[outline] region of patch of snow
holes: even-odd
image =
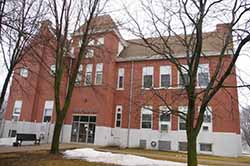
[[[13,144],[14,141],[15,143],[16,139],[17,138],[13,137],[11,138],[0,138],[0,146],[12,146]]]
[[[97,151],[91,148],[81,148],[83,149],[67,150],[63,153],[65,157],[71,159],[81,159],[86,160],[90,162],[99,162],[113,164],[131,166],[183,166],[187,164],[183,163],[175,162],[163,160],[157,160],[139,156],[126,154],[117,154],[109,152],[103,152]]]

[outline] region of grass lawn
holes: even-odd
[[[134,148],[126,149],[121,149],[114,147],[106,147],[104,148],[100,148],[97,150],[106,151],[110,151],[116,153],[121,153],[138,155],[155,159],[164,160],[174,161],[179,162],[186,162],[187,153],[173,152],[166,152],[155,150],[150,150]],[[250,157],[224,157],[208,155],[198,155],[198,158],[199,164],[208,165],[215,165],[222,166],[220,165],[237,166],[250,166]]]
[[[34,151],[30,152],[20,152],[0,154],[0,166],[111,166],[111,164],[107,164],[99,163],[89,162],[82,160],[65,159],[62,155],[52,155],[47,151]]]
[[[71,159],[67,159],[60,155],[53,155],[49,154],[49,151],[45,150],[32,150],[34,151],[18,152],[4,153],[0,153],[0,166],[58,166],[112,166],[112,164],[97,163],[84,161],[85,160]],[[121,149],[114,147],[95,147],[96,150],[103,151],[107,151],[115,153],[132,154],[146,157],[154,159],[173,161],[180,162],[186,162],[186,154],[177,152],[166,152],[154,150],[147,150],[135,148],[125,149]],[[198,155],[199,164],[205,165],[222,166],[222,165],[227,166],[250,166],[250,157],[239,157],[235,158],[231,157],[223,157],[207,155]]]

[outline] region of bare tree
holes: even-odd
[[[82,60],[84,56],[87,52],[87,45],[90,40],[92,32],[95,31],[95,27],[94,18],[100,14],[104,7],[107,1],[95,0],[84,1],[78,0],[79,1],[67,0],[60,1],[56,0],[50,0],[49,4],[53,17],[55,24],[55,30],[56,45],[54,49],[56,69],[55,70],[54,88],[55,98],[56,119],[51,149],[51,153],[59,153],[59,140],[60,134],[64,120],[71,102],[72,95],[76,81],[79,68]],[[73,34],[78,33],[80,37],[81,42],[79,51],[76,55],[72,55],[70,51],[71,47],[71,41],[70,36],[71,32]],[[63,100],[61,97],[64,92],[66,97]],[[66,92],[61,90],[63,87],[67,87]],[[65,77],[67,77],[67,85],[65,86]],[[83,23],[83,26],[79,26]]]
[[[231,87],[224,84],[226,79],[235,72],[235,63],[240,55],[241,50],[250,39],[249,17],[245,16],[250,13],[250,3],[244,0],[236,0],[232,1],[222,0],[213,1],[203,0],[184,0],[168,1],[158,0],[154,1],[148,0],[146,1],[141,1],[143,12],[146,16],[144,20],[138,20],[135,16],[137,15],[126,9],[132,23],[126,28],[136,36],[140,38],[142,42],[134,40],[134,43],[144,47],[155,55],[161,56],[161,58],[171,63],[177,70],[180,74],[180,81],[183,89],[178,95],[178,99],[182,98],[187,101],[187,112],[171,108],[171,102],[167,100],[167,96],[152,89],[155,95],[165,104],[168,109],[168,114],[172,114],[179,117],[186,122],[186,129],[188,152],[188,166],[197,166],[197,149],[196,151],[197,138],[204,120],[204,115],[210,102],[214,97],[222,88]],[[196,90],[197,82],[197,75],[202,58],[208,56],[204,49],[205,40],[209,37],[204,33],[207,26],[214,22],[222,22],[223,20],[228,23],[223,25],[227,30],[214,37],[221,40],[220,44],[214,44],[219,53],[215,66],[215,71],[211,74],[206,87],[201,90]],[[148,23],[150,26],[145,27],[140,23]],[[232,47],[236,42],[236,48]],[[146,37],[151,35],[151,39]],[[146,106],[147,101],[143,102]],[[199,108],[197,105],[199,102]]]
[[[246,144],[249,148],[250,146],[250,110],[248,106],[247,108],[243,109],[241,113],[241,130],[242,134],[243,144]]]
[[[2,56],[2,60],[7,71],[7,74],[5,78],[3,86],[1,90],[0,103],[0,108],[2,107],[10,79],[11,79],[12,74],[25,55],[24,50],[30,43],[33,37],[37,34],[37,30],[39,22],[43,17],[44,14],[43,1],[39,0],[22,0],[18,1],[14,0],[8,1],[1,1],[1,21],[0,19],[1,29],[0,46]]]

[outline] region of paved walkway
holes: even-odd
[[[51,144],[42,144],[38,145],[25,145],[17,147],[9,146],[0,146],[0,154],[3,153],[20,152],[30,151],[45,150],[50,150]],[[60,144],[60,150],[70,149],[79,148],[84,148],[89,147],[96,148],[99,146],[88,144],[79,144],[75,143],[77,144]]]

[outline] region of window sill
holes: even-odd
[[[154,130],[151,128],[142,128],[142,127],[139,129],[148,130]]]
[[[213,152],[211,151],[201,151],[200,149],[200,153],[203,154],[213,154]]]
[[[115,90],[119,91],[123,91],[125,89],[123,88],[118,88]]]
[[[186,130],[177,129],[179,130],[176,131],[182,132],[186,132]]]
[[[140,89],[145,90],[149,90],[156,89],[154,87],[148,88],[141,87],[143,88]]]

